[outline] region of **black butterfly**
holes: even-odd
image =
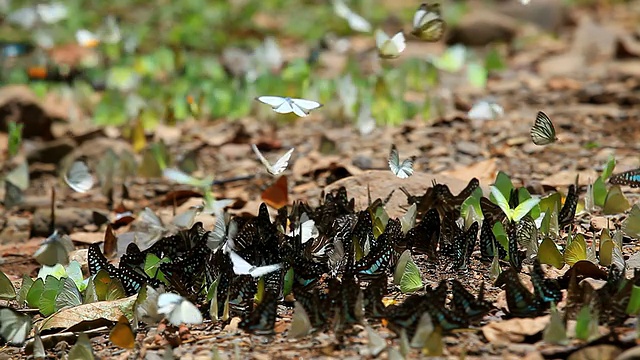
[[[325,325],[328,319],[333,315],[330,311],[331,307],[330,301],[327,296],[321,296],[316,288],[310,290],[306,287],[298,286],[294,286],[292,289],[296,300],[304,307],[314,328],[319,328]]]
[[[609,179],[609,183],[616,185],[626,185],[631,187],[636,188],[640,187],[640,169],[636,169],[628,171],[612,175]]]
[[[540,263],[537,259],[534,262],[530,275],[534,290],[534,295],[543,302],[551,303],[552,302],[557,304],[562,298],[561,287],[555,279],[546,279]]]
[[[501,244],[497,240],[492,230],[493,226],[489,218],[485,218],[482,225],[480,236],[480,243],[481,257],[483,261],[492,261],[497,252],[500,259],[506,258],[507,252]]]
[[[468,326],[469,322],[466,315],[455,310],[451,310],[444,307],[437,306],[430,302],[426,302],[427,309],[432,319],[433,323],[439,325],[444,331],[448,331],[461,328],[464,328]]]
[[[414,253],[426,254],[430,260],[434,260],[437,258],[436,253],[440,236],[440,218],[437,209],[431,209],[426,212],[421,220],[418,224],[408,231],[405,237],[405,241],[407,248],[411,249]]]
[[[331,226],[333,220],[340,216],[354,213],[355,200],[353,198],[349,200],[347,194],[346,187],[341,187],[338,189],[326,194],[325,199],[323,204],[316,208],[313,214],[309,214],[315,221],[316,225],[320,232],[326,233]]]
[[[381,272],[385,272],[393,265],[392,260],[395,255],[394,245],[402,235],[400,222],[398,220],[390,219],[383,233],[378,238],[374,247],[372,247],[367,255],[354,264],[355,269],[359,275],[372,275]]]
[[[489,311],[492,307],[491,303],[483,299],[484,295],[484,283],[481,284],[477,298],[467,291],[459,281],[454,279],[452,282],[452,306],[455,313],[460,314],[466,314],[466,316],[469,320],[480,318]]]
[[[235,275],[232,280],[229,289],[229,304],[232,309],[239,312],[244,315],[246,311],[250,309],[255,295],[257,291],[257,283],[255,279],[249,275]]]
[[[501,273],[496,281],[495,286],[500,286],[505,285],[508,310],[511,315],[515,317],[535,317],[541,315],[546,309],[545,304],[535,296],[521,283],[517,272],[512,267]]]
[[[333,308],[337,313],[338,317],[338,322],[337,327],[341,328],[345,325],[359,323],[363,314],[361,312],[363,304],[362,300],[363,298],[360,288],[355,278],[349,274],[344,275],[341,283],[334,279],[329,284],[329,296],[332,298]]]
[[[439,184],[434,181],[432,187],[428,188],[424,195],[421,197],[412,196],[405,188],[399,188],[404,192],[407,197],[409,204],[417,203],[417,215],[421,215],[433,208],[437,209],[441,217],[448,215],[457,219],[460,215],[460,206],[473,192],[479,185],[479,181],[474,177],[463,190],[456,196],[452,194],[448,186],[444,184]]]
[[[507,234],[509,243],[508,244],[509,262],[512,268],[519,272],[522,267],[522,256],[519,251],[517,233],[517,227],[516,223],[512,222],[506,225],[506,230]]]
[[[363,290],[365,315],[372,318],[383,318],[386,313],[386,309],[382,301],[384,295],[387,289],[387,275],[381,275],[372,279],[367,287]]]
[[[485,197],[480,197],[480,206],[486,222],[487,218],[490,222],[490,223],[495,224],[495,222],[502,221],[506,216],[505,214],[497,204],[495,204]]]
[[[109,263],[97,244],[93,244],[89,246],[88,255],[88,263],[90,275],[95,275],[99,270],[104,269],[106,270],[110,277],[116,278],[120,280],[127,295],[130,296],[138,293],[141,288],[144,284],[149,283],[152,285],[159,285],[158,281],[152,281],[149,277],[134,270],[125,264],[118,268]]]
[[[469,265],[471,261],[471,257],[477,243],[477,239],[479,227],[478,223],[474,222],[467,230],[464,235],[464,250],[462,262],[457,268],[465,268]]]
[[[412,294],[404,300],[401,304],[388,306],[385,310],[386,312],[386,318],[389,323],[389,328],[397,334],[400,335],[402,331],[406,331],[409,339],[411,339],[415,333],[418,322],[423,313],[428,310],[428,303],[432,301],[432,297],[428,294]],[[446,298],[446,289],[445,291],[445,300]]]
[[[262,300],[254,309],[249,316],[240,321],[238,326],[246,331],[261,335],[270,335],[274,333],[274,327],[276,318],[278,295],[272,292],[266,291],[263,296]]]
[[[127,247],[125,253],[121,257],[119,261],[120,264],[124,264],[128,265],[132,267],[136,267],[143,266],[146,258],[145,253],[141,252],[137,244],[132,241]]]
[[[572,223],[573,222],[578,202],[578,197],[577,193],[576,186],[572,184],[569,187],[565,202],[558,216],[558,223],[561,228]]]

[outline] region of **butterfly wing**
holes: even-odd
[[[308,111],[316,109],[323,106],[323,105],[318,102],[311,100],[295,98],[290,100],[299,107],[306,111]]]
[[[294,148],[292,148],[286,152],[281,158],[280,157],[272,167],[271,165],[271,169],[270,173],[273,175],[278,175],[285,171],[288,165],[288,162],[294,150]]]
[[[640,169],[636,169],[613,175],[609,180],[610,183],[616,185],[626,185],[631,187],[636,188],[640,187]]]
[[[392,37],[391,42],[394,46],[398,55],[405,50],[406,46],[406,41],[403,33],[402,32],[398,32],[397,34]]]
[[[295,106],[289,99],[285,99],[285,102],[284,102],[278,106],[273,108],[273,112],[274,111],[281,114],[287,114],[292,112],[296,112],[296,115],[303,117],[306,116],[306,112],[305,114],[303,110],[304,115],[300,115],[299,110],[302,110]],[[297,113],[295,108],[298,108],[298,112]]]
[[[394,173],[397,177],[400,169],[400,162],[399,155],[397,149],[395,145],[392,145],[391,149],[389,154],[388,163],[390,170]]]
[[[376,46],[380,51],[390,39],[388,35],[382,30],[381,29],[377,29],[375,33]]]
[[[552,143],[556,141],[556,135],[554,126],[549,117],[543,112],[539,111],[536,118],[534,125],[531,129],[530,134],[533,142],[537,145],[547,145]]]
[[[265,157],[264,157],[255,144],[252,144],[251,146],[254,152],[260,161],[266,169],[270,174],[273,174],[273,169],[271,165]]]
[[[68,172],[64,175],[64,179],[68,186],[75,191],[80,193],[84,193],[90,190],[94,186],[95,181],[92,175],[90,174],[88,166],[82,161],[75,161],[71,166]]]
[[[236,275],[245,275],[250,273],[254,266],[249,263],[243,258],[233,250],[229,250],[229,255],[231,259],[233,266],[233,270]]]
[[[275,109],[276,108],[287,102],[286,98],[281,97],[277,96],[261,96],[256,98],[256,100],[268,105]]]
[[[414,171],[413,168],[413,164],[415,160],[415,155],[404,160],[400,166],[399,169],[397,176],[402,179],[405,179],[412,175]]]

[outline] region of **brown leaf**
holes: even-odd
[[[482,327],[483,334],[488,341],[494,344],[505,345],[511,343],[518,343],[523,341],[525,337],[534,335],[542,331],[550,321],[550,315],[545,315],[545,316],[534,318],[517,318],[496,322],[490,323]]]
[[[138,295],[134,295],[129,297],[113,301],[102,301],[63,309],[44,320],[39,330],[42,331],[56,329],[66,329],[63,331],[70,331],[70,329],[76,329],[81,332],[80,328],[84,330],[93,328],[105,325],[105,322],[110,323],[117,322],[121,315],[125,315],[130,319],[132,316],[132,311],[133,305]]]

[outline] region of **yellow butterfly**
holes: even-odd
[[[121,315],[118,321],[111,331],[109,335],[109,339],[113,344],[122,348],[131,349],[135,348],[135,336],[130,325],[128,319],[123,315]]]

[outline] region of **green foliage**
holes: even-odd
[[[13,121],[8,121],[8,153],[10,158],[16,156],[19,150],[22,141],[22,137],[23,123],[17,123]]]

